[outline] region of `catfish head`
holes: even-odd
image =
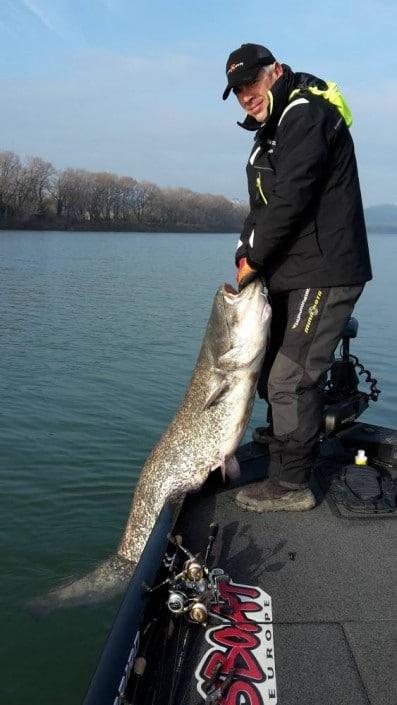
[[[263,285],[260,279],[256,279],[239,293],[229,284],[225,284],[218,288],[214,301],[205,339],[207,346],[207,352],[212,356],[214,368],[226,372],[248,367],[252,371],[259,371],[264,356],[269,335],[269,328],[271,316],[271,309],[263,289]]]

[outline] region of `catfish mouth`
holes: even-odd
[[[262,323],[267,320],[269,313],[269,306],[264,304],[268,302],[267,297],[264,291],[264,286],[262,280],[257,278],[249,284],[240,292],[234,288],[234,286],[226,282],[223,285],[224,305],[228,304],[233,306],[237,306],[244,301],[246,305],[250,305],[256,300],[259,306],[260,318]]]
[[[230,284],[228,283],[224,283],[224,289],[225,293],[230,294],[235,296],[238,295],[238,291]]]
[[[263,285],[257,277],[253,282],[249,284],[245,287],[240,292],[233,287],[230,283],[224,283],[223,288],[223,292],[227,300],[231,303],[237,303],[237,301],[241,301],[246,298],[252,298],[257,291],[258,283],[260,283],[261,288],[263,291]]]

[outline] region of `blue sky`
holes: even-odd
[[[192,189],[246,200],[245,163],[253,136],[235,125],[242,112],[233,97],[224,103],[221,98],[225,83],[224,68],[228,53],[245,41],[266,44],[280,61],[338,83],[351,106],[354,119],[352,131],[355,142],[365,206],[386,202],[397,203],[396,183],[397,139],[397,53],[396,48],[397,0],[331,0],[327,7],[321,2],[285,0],[281,3],[227,0],[192,2],[179,0],[140,2],[133,0],[0,0],[0,73],[1,117],[0,150],[11,149],[21,156],[36,155],[51,161],[59,170],[68,167],[107,171],[153,181],[161,186],[184,186]]]

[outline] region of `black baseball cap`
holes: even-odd
[[[226,72],[228,84],[223,94],[223,100],[227,99],[232,89],[237,86],[254,80],[261,67],[274,63],[276,60],[272,53],[265,46],[249,43],[247,43],[231,53],[226,64]]]

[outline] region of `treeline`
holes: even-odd
[[[144,231],[205,231],[220,232],[239,231],[246,214],[246,207],[242,204],[231,202],[223,196],[197,193],[184,188],[159,188],[156,184],[146,181],[138,181],[129,176],[120,176],[107,172],[93,172],[77,169],[56,170],[51,163],[37,157],[30,157],[23,161],[12,151],[0,151],[0,228],[123,230]]]

